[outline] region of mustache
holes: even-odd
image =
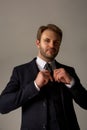
[[[55,48],[48,48],[47,50],[53,51],[57,51],[57,49]]]

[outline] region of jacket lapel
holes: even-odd
[[[29,69],[30,68],[29,70],[31,78],[31,79],[35,79],[39,71],[39,70],[36,63],[36,58],[34,58],[30,63]]]

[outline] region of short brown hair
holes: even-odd
[[[49,29],[53,31],[57,34],[60,35],[61,41],[62,39],[62,34],[63,36],[62,31],[58,26],[57,26],[53,24],[49,24],[46,26],[40,26],[37,32],[37,40],[40,40],[41,38],[42,33],[46,30]]]

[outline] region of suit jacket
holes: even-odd
[[[36,88],[34,84],[34,81],[39,71],[37,66],[36,63],[36,58],[34,58],[31,62],[18,66],[13,69],[13,72],[9,82],[6,87],[3,91],[0,97],[0,113],[4,114],[14,110],[20,107],[22,107],[22,117],[21,130],[42,130],[46,128],[47,120],[47,105],[49,102],[49,111],[51,111],[51,114],[54,113],[56,119],[52,118],[51,119],[52,123],[58,122],[61,129],[59,130],[80,130],[75,113],[73,105],[73,100],[82,107],[82,108],[87,109],[87,92],[83,87],[80,82],[80,81],[75,72],[73,68],[56,62],[56,67],[59,68],[63,68],[75,79],[75,83],[73,87],[72,88],[68,88],[62,83],[56,83],[58,82],[52,83],[54,84],[49,83],[45,86],[39,91]],[[55,130],[57,130],[56,127]]]

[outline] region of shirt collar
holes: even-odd
[[[43,70],[45,65],[47,62],[42,59],[41,58],[37,56],[36,63],[39,69],[39,70]],[[55,69],[56,68],[55,61],[54,59],[50,64],[51,64],[53,69]]]

